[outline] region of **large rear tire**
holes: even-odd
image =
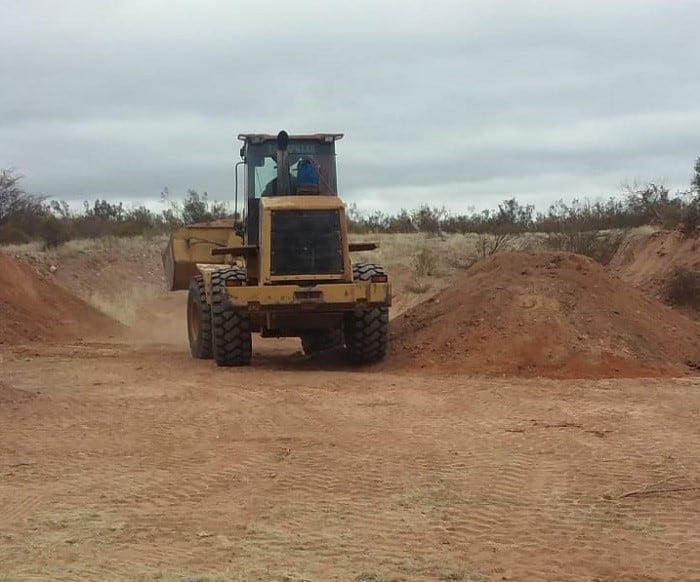
[[[368,364],[382,360],[386,354],[388,342],[389,312],[388,306],[378,306],[363,310],[357,310],[346,315],[344,324],[345,342],[350,360],[356,364]],[[358,263],[353,266],[353,275],[355,281],[370,281],[376,275],[387,275],[381,266],[374,264]]]
[[[301,335],[302,348],[305,355],[310,355],[343,347],[344,343],[344,337],[342,328],[335,328],[337,329],[320,330]]]
[[[212,332],[211,307],[207,302],[203,280],[200,275],[191,279],[189,286],[187,305],[187,324],[190,352],[193,358],[200,359],[212,359]]]
[[[226,282],[232,279],[238,280],[242,285],[246,282],[246,271],[237,267],[218,271],[212,274],[212,336],[213,356],[218,366],[245,366],[250,364],[252,353],[252,341],[250,319],[249,314],[244,311],[235,309],[229,302],[226,293]]]

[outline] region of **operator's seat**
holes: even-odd
[[[317,169],[312,160],[308,158],[302,158],[298,163],[297,169],[296,192],[298,194],[319,194],[319,178]]]

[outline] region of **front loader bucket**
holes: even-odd
[[[216,264],[223,264],[228,261],[226,255],[211,255],[212,249],[219,247],[229,247],[242,245],[242,238],[235,231],[231,221],[217,221],[219,222],[192,224],[179,229],[171,234],[167,245],[162,254],[162,260],[167,287],[169,291],[187,290],[191,278],[199,274],[197,265]]]

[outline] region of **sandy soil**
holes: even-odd
[[[210,361],[192,361],[185,342],[184,293],[152,298],[136,313],[135,324],[126,330],[103,325],[102,317],[52,287],[49,275],[11,264],[14,274],[0,290],[0,318],[10,340],[0,344],[0,582],[33,580],[242,581],[482,581],[515,580],[655,581],[700,579],[700,426],[700,378],[564,379],[475,377],[474,370],[453,368],[449,377],[412,356],[405,334],[385,366],[355,371],[336,356],[311,361],[300,354],[298,340],[257,340],[250,369],[219,369]],[[456,340],[475,318],[495,317],[493,341],[480,346],[485,352],[513,341],[514,331],[532,325],[525,317],[568,322],[549,340],[575,350],[581,333],[625,343],[639,362],[653,357],[642,350],[652,338],[669,363],[678,355],[666,346],[691,343],[695,324],[621,288],[590,265],[523,265],[513,258],[483,264],[472,283],[458,281],[459,296],[441,283],[424,292],[398,296],[395,331],[412,329],[418,346],[441,339],[442,358],[458,356]],[[508,289],[516,299],[524,293],[529,303],[501,299],[501,315],[487,311],[491,294],[477,277],[496,287],[510,271]],[[93,291],[103,293],[130,279],[106,269]],[[397,278],[403,287],[420,284],[406,271]],[[533,296],[550,298],[568,309],[546,303],[531,305]],[[434,299],[416,312],[420,294]],[[579,297],[568,292],[595,285]],[[83,280],[78,257],[74,280]],[[533,373],[501,366],[503,372]],[[446,323],[445,308],[457,314]]]
[[[699,379],[566,381],[530,380],[512,381],[320,369],[297,354],[296,342],[267,340],[258,345],[251,369],[217,369],[212,363],[191,360],[185,346],[168,328],[166,335],[136,342],[6,345],[0,353],[0,580],[355,580],[693,580],[700,571],[700,452],[693,444],[699,440],[700,383]]]

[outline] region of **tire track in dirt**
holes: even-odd
[[[27,516],[46,515],[57,502],[72,511],[90,508],[79,543],[55,545],[54,566],[70,559],[80,566],[73,579],[135,579],[157,571],[222,574],[231,568],[260,576],[293,571],[308,579],[401,578],[423,580],[471,578],[556,579],[627,578],[691,579],[700,562],[691,547],[700,542],[699,498],[691,491],[660,495],[621,496],[672,475],[674,484],[690,486],[700,467],[698,453],[687,445],[697,439],[697,385],[692,382],[484,382],[472,379],[272,370],[221,370],[189,361],[185,353],[157,349],[140,354],[126,347],[122,353],[85,363],[61,353],[44,361],[54,383],[11,414],[0,410],[9,462],[28,460],[37,464],[9,475],[11,488],[0,486],[2,504],[25,503]],[[44,538],[24,520],[13,518],[14,546],[0,549],[0,563],[22,564],[35,559]],[[13,380],[24,389],[41,381],[41,371],[22,361],[10,362]]]
[[[26,521],[28,517],[36,513],[46,502],[46,496],[41,494],[25,493],[15,488],[0,485],[0,529],[9,529],[16,525]]]
[[[489,483],[488,499],[482,500],[482,507],[462,509],[466,514],[463,519],[455,519],[455,524],[449,530],[452,544],[464,547],[484,537],[493,539],[493,530],[508,532],[500,542],[506,544],[510,534],[520,534],[533,540],[531,552],[524,552],[525,556],[534,560],[548,544],[548,539],[569,539],[573,544],[581,534],[579,524],[582,514],[599,512],[595,507],[601,497],[596,495],[583,498],[571,493],[558,498],[552,491],[542,491],[542,504],[559,505],[556,515],[549,519],[538,519],[539,527],[523,530],[519,523],[532,524],[540,510],[535,502],[529,508],[518,509],[515,502],[525,490],[531,490],[533,486],[532,470],[533,464],[539,465],[539,475],[534,481],[557,484],[560,488],[573,475],[577,476],[588,467],[583,461],[576,466],[573,462],[579,454],[585,454],[587,450],[586,440],[605,438],[606,430],[592,429],[586,433],[584,426],[566,422],[544,421],[532,428],[538,433],[537,441],[542,450],[540,454],[549,454],[557,448],[556,443],[561,441],[561,434],[568,431],[579,436],[568,443],[564,467],[559,463],[533,463],[533,454],[518,455],[511,452],[508,456],[508,462],[500,465],[489,462],[493,451],[485,452],[482,457],[473,460],[487,473],[484,480]],[[413,459],[412,466],[418,474],[428,471],[441,475],[441,481],[457,482],[466,467],[464,463],[442,464],[442,470],[436,470],[435,461]],[[590,527],[597,529],[605,526],[607,517],[602,516],[591,520]],[[639,461],[648,456],[650,452],[636,444],[635,448]],[[595,562],[601,553],[597,548],[589,553],[588,558]],[[355,518],[364,528],[370,529],[374,522]],[[424,423],[425,433],[436,432],[428,423]],[[566,509],[571,506],[576,507],[576,512],[570,516]],[[532,575],[543,575],[545,570],[531,570]],[[391,472],[386,461],[382,468],[387,474]],[[597,534],[588,536],[592,544],[597,540]],[[441,527],[433,523],[433,531],[440,531]],[[569,558],[564,552],[559,558],[564,561]],[[391,456],[395,451],[385,450],[385,454]],[[361,496],[355,488],[353,497]],[[394,530],[395,524],[389,523],[388,528]],[[624,476],[626,470],[622,469],[617,472]],[[474,489],[470,487],[469,491],[473,494]]]

